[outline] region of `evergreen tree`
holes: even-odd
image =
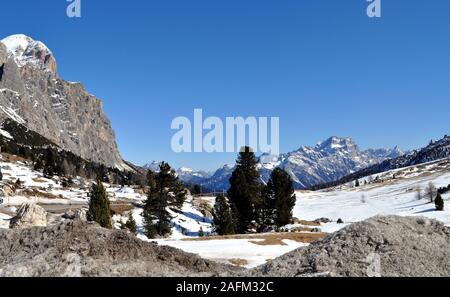
[[[295,205],[296,199],[293,182],[288,173],[280,168],[276,168],[272,173],[270,178],[266,187],[264,198],[265,211],[270,219],[272,221],[279,227],[283,226],[292,222],[293,216],[292,211]]]
[[[149,238],[153,238],[157,236],[165,236],[171,232],[170,215],[166,209],[170,206],[180,208],[183,206],[186,198],[186,191],[177,176],[175,172],[167,163],[163,162],[160,166],[160,171],[151,178],[152,174],[148,173],[149,190],[143,213],[144,221],[144,227],[145,233]]]
[[[260,212],[260,221],[259,219],[260,227],[260,231],[266,227],[275,225],[276,217],[276,205],[275,192],[272,185],[269,188],[269,184],[264,187],[263,192],[263,203],[262,208]]]
[[[355,181],[355,187],[360,187],[360,183],[358,179]]]
[[[260,183],[260,176],[257,170],[257,161],[254,154],[249,147],[244,147],[241,151],[236,162],[236,168],[230,179],[230,187],[228,191],[228,197],[230,201],[236,208],[239,220],[236,229],[239,233],[244,233],[248,231],[249,227],[253,221],[258,221],[260,210],[262,206],[262,187]]]
[[[125,226],[126,230],[127,229],[134,234],[136,234],[137,230],[137,227],[136,222],[133,217],[132,212],[133,211],[130,211],[127,221],[124,226]]]
[[[3,180],[3,174],[0,167],[0,181]]]
[[[34,170],[40,170],[44,168],[44,166],[40,157],[37,157],[37,159],[34,165]]]
[[[201,186],[197,184],[195,184],[193,188],[193,193],[194,195],[198,195],[201,194],[202,190],[201,191]]]
[[[153,171],[149,170],[148,171],[146,176],[147,182],[147,186],[150,188],[154,188],[156,186],[155,181],[155,173]]]
[[[100,178],[97,178],[96,184],[93,184],[90,193],[90,197],[88,215],[88,220],[97,222],[101,226],[104,228],[112,229],[110,202],[107,196],[106,191]]]
[[[45,162],[44,166],[43,171],[44,176],[47,177],[51,178],[52,177],[56,174],[55,171],[55,160],[53,152],[50,148],[48,149],[47,149],[45,157]]]
[[[202,227],[200,227],[198,234],[199,237],[204,237],[205,235],[204,231]]]
[[[216,200],[213,211],[213,219],[215,232],[220,235],[230,235],[235,233],[234,229],[234,225],[232,211],[226,199],[223,195],[219,195]]]
[[[435,200],[436,210],[439,211],[444,211],[444,201],[441,195],[441,194],[438,193]]]

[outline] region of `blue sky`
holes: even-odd
[[[212,170],[225,163],[233,162],[236,154],[174,154],[169,143],[174,132],[170,128],[172,118],[179,116],[192,117],[194,108],[203,108],[205,116],[280,116],[281,152],[296,150],[300,145],[311,145],[332,135],[353,137],[362,148],[400,146],[406,149],[417,148],[448,133],[450,97],[450,2],[446,0],[382,0],[382,19],[369,19],[365,13],[367,5],[365,0],[157,0],[102,1],[82,0],[82,19],[69,19],[64,12],[68,4],[65,0],[3,0],[2,5],[2,24],[0,28],[0,38],[17,33],[23,33],[46,43],[56,56],[60,76],[69,81],[82,81],[89,92],[103,99],[105,111],[111,120],[120,150],[125,159],[141,164],[154,160],[167,160],[175,167],[183,166]]]

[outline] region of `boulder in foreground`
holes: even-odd
[[[256,268],[251,272],[255,276],[290,277],[313,276],[362,277],[374,277],[378,276],[389,277],[450,277],[450,229],[437,221],[421,217],[407,217],[389,216],[387,217],[375,217],[363,222],[353,224],[307,247],[298,249]]]

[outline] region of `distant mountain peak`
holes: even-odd
[[[357,149],[357,145],[353,139],[348,137],[343,137],[333,136],[323,141],[318,143],[316,147],[321,150],[334,150]]]

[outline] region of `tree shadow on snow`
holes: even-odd
[[[421,211],[415,212],[415,214],[425,213],[434,212],[437,210],[434,208],[430,208],[432,209],[429,209]]]

